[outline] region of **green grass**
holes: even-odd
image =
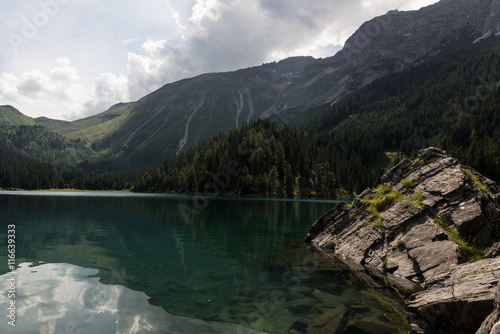
[[[403,201],[404,199],[401,193],[396,191],[392,191],[390,187],[384,185],[380,185],[374,190],[376,194],[370,199],[360,199],[363,204],[369,203],[371,208],[374,208],[376,211],[381,212],[385,211],[388,207],[399,202]]]
[[[422,189],[420,189],[416,192],[415,192],[413,196],[411,197],[409,202],[415,206],[424,209],[425,207],[424,203],[423,205],[423,200]]]
[[[368,224],[374,223],[382,230],[384,230],[383,221],[381,217],[381,213],[388,209],[391,206],[395,204],[404,200],[404,199],[401,193],[396,191],[392,191],[390,187],[383,185],[379,185],[375,190],[375,195],[371,198],[362,198],[360,199],[363,204],[369,204],[367,210],[371,212],[374,215],[369,219]]]
[[[122,104],[104,112],[68,123],[61,127],[54,129],[53,130],[69,138],[81,138],[91,142],[105,138],[120,128],[124,124],[131,114],[132,104]]]
[[[437,216],[434,218],[434,222],[446,232],[449,237],[457,244],[465,250],[469,257],[477,261],[478,260],[484,259],[484,256],[489,249],[486,247],[480,247],[462,237],[458,232],[454,230],[449,226],[444,218]]]
[[[372,217],[367,221],[368,225],[374,223],[382,230],[384,230],[381,214],[385,211],[391,206],[403,201],[405,201],[413,205],[418,208],[424,208],[422,190],[418,190],[410,199],[405,199],[402,194],[398,191],[394,191],[389,187],[384,185],[380,185],[374,189],[375,195],[371,198],[359,198],[363,204],[369,204],[367,210],[372,213]]]
[[[462,167],[461,169],[465,174],[469,176],[469,178],[473,181],[480,191],[487,195],[489,194],[487,186],[483,183],[474,175],[473,175],[471,171],[467,169]]]
[[[410,190],[414,189],[416,185],[414,180],[402,179],[400,183],[406,188]]]

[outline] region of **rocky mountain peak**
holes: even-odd
[[[409,65],[418,64],[430,57],[435,55],[451,44],[463,38],[472,41],[483,36],[489,36],[500,31],[500,0],[442,0],[437,3],[415,11],[392,11],[364,23],[346,42],[341,54],[351,66],[357,66],[358,73],[363,73],[368,76],[363,83],[368,83],[393,71],[399,70]]]

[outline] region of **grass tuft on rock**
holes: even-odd
[[[405,199],[399,191],[394,191],[388,186],[382,184],[374,189],[375,195],[371,197],[360,198],[360,201],[364,204],[369,204],[367,210],[372,213],[372,216],[367,223],[370,224],[374,223],[383,231],[384,229],[381,214],[391,206],[403,201],[406,201],[417,207],[424,209],[422,190],[418,190],[410,199]]]
[[[416,185],[414,180],[403,179],[399,182],[407,189],[412,190],[414,189]]]
[[[401,193],[396,191],[392,191],[390,187],[383,185],[379,185],[375,190],[375,195],[371,198],[361,198],[361,202],[364,204],[370,203],[369,209],[371,212],[370,208],[374,209],[380,213],[384,212],[388,207],[404,200],[404,199]]]
[[[474,183],[478,188],[480,191],[487,195],[489,194],[488,190],[487,185],[481,182],[471,171],[467,169],[462,167],[461,169],[465,174],[469,176],[469,177]]]
[[[442,228],[453,241],[466,251],[469,257],[477,261],[478,260],[484,259],[484,256],[489,249],[486,247],[480,247],[471,242],[463,237],[456,231],[451,228],[443,217],[436,216],[433,220],[438,226]]]
[[[373,215],[368,222],[368,224],[374,223],[383,231],[384,229],[381,214],[391,206],[395,204],[404,200],[404,199],[401,193],[396,191],[392,191],[390,187],[384,185],[380,185],[374,189],[375,195],[370,198],[362,198],[360,199],[363,204],[369,204],[367,210],[371,212]]]
[[[420,189],[416,192],[415,192],[413,196],[411,197],[409,202],[415,206],[423,209],[425,208],[425,205],[423,203],[423,193],[422,189]]]

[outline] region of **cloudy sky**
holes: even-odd
[[[347,38],[365,21],[393,9],[412,10],[437,2],[437,0],[141,0],[2,0],[0,7],[2,18],[0,25],[0,105],[10,104],[31,117],[46,116],[51,118],[72,120],[104,111],[117,102],[134,101],[167,83],[208,72],[230,71],[299,55],[310,55],[317,58],[332,56],[340,49]]]

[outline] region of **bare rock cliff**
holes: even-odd
[[[426,289],[409,296],[406,301],[406,307],[413,315],[410,320],[411,333],[475,333],[488,314],[493,312],[495,289],[500,277],[500,258],[494,257],[500,253],[497,245],[486,255],[493,258],[482,260],[487,249],[496,241],[500,240],[500,189],[496,184],[437,148],[429,148],[421,151],[415,161],[405,159],[382,177],[382,185],[374,189],[366,189],[351,205],[341,203],[321,217],[309,230],[305,240],[323,250],[363,265],[371,266],[419,284]]]
[[[340,53],[347,59],[348,64],[356,67],[358,72],[363,74],[365,84],[385,75],[391,71],[396,71],[412,64],[418,64],[435,55],[450,45],[462,39],[473,41],[479,38],[497,34],[500,30],[500,0],[442,0],[437,3],[423,8],[417,11],[391,11],[384,15],[364,23],[346,42],[343,49]]]

